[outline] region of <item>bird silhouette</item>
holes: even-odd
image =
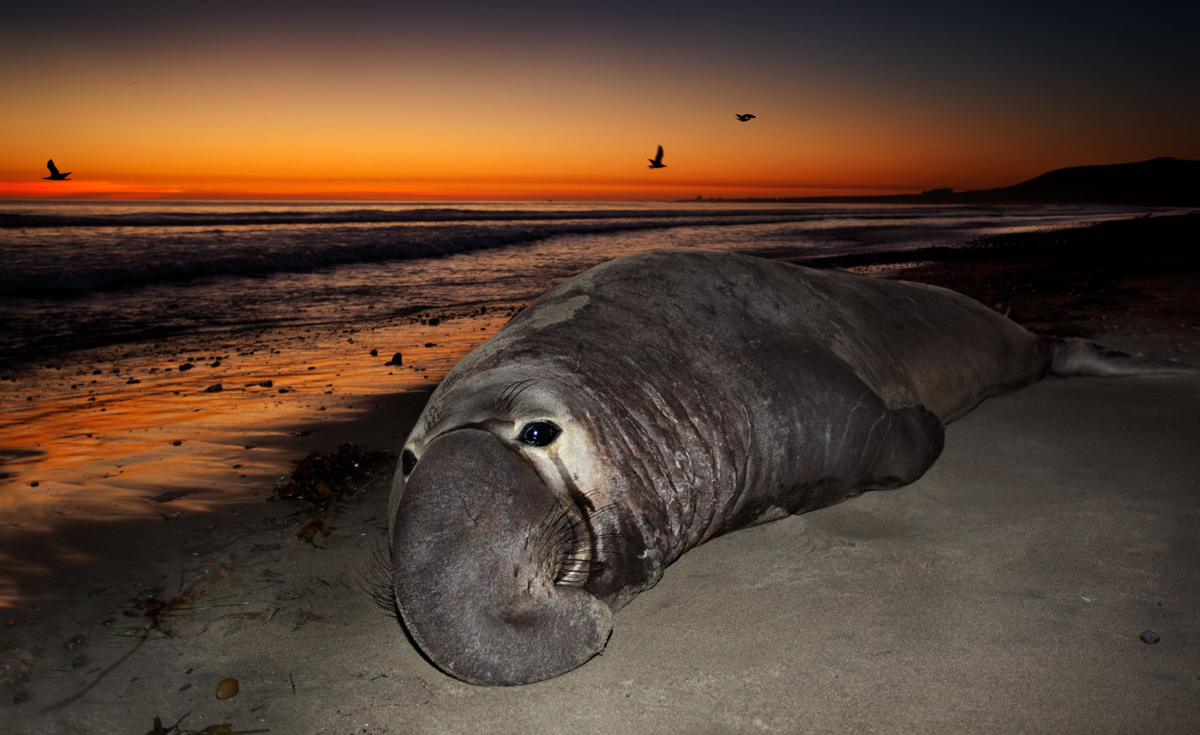
[[[47,166],[50,172],[50,176],[42,178],[45,180],[53,180],[57,181],[62,180],[69,180],[68,178],[72,172],[62,173],[59,172],[52,159],[47,161]]]
[[[745,122],[755,118],[756,116],[752,114],[735,114],[735,115],[739,121]]]
[[[663,149],[660,144],[657,149],[657,156],[653,159],[647,159],[651,162],[649,168],[654,169],[667,167],[662,163],[663,153]]]

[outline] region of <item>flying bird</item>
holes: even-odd
[[[755,118],[756,116],[752,114],[735,114],[735,115],[739,121],[745,122]]]
[[[662,163],[663,153],[663,149],[660,144],[657,148],[657,156],[653,159],[647,159],[651,162],[649,168],[654,169],[667,167]]]
[[[68,178],[72,172],[62,173],[59,172],[52,159],[47,161],[47,166],[50,172],[50,176],[42,178],[45,180],[69,180]]]

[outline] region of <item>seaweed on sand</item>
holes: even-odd
[[[296,469],[288,476],[277,482],[271,500],[282,499],[303,503],[321,509],[334,501],[351,499],[377,486],[385,487],[389,484],[397,462],[397,454],[385,449],[365,450],[348,441],[331,453],[310,452],[305,458],[296,462]]]

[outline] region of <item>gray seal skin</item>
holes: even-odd
[[[1120,374],[1138,371],[1087,342],[1048,342],[965,296],[940,288],[809,268],[741,255],[696,251],[659,251],[623,257],[593,268],[545,293],[452,369],[433,395],[406,443],[390,502],[392,579],[399,612],[413,640],[434,664],[454,677],[477,684],[513,685],[562,675],[603,650],[612,629],[611,614],[659,581],[666,567],[686,551],[723,533],[835,504],[866,490],[900,487],[919,478],[941,453],[945,423],[961,416],[987,397],[1030,384],[1047,373]]]

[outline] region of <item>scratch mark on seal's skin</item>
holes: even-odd
[[[843,424],[843,430],[841,438],[836,448],[830,447],[831,450],[828,456],[838,456],[844,451],[852,435],[852,428],[854,424],[854,419],[857,412],[864,407],[864,400],[869,401],[869,398],[872,394],[869,389],[865,389],[857,398],[854,405],[847,414],[847,419]],[[861,466],[861,454],[860,461],[859,466]]]
[[[471,522],[471,526],[479,526],[481,522],[480,516],[469,508],[464,500],[460,502],[460,504],[464,513]]]
[[[860,461],[855,471],[856,474],[862,473],[864,468],[870,468],[874,466],[879,454],[882,450],[891,431],[893,421],[891,413],[885,413],[877,417],[867,432],[867,440],[860,455]],[[887,421],[883,436],[877,439],[875,437],[880,421]],[[871,456],[866,456],[869,451]]]

